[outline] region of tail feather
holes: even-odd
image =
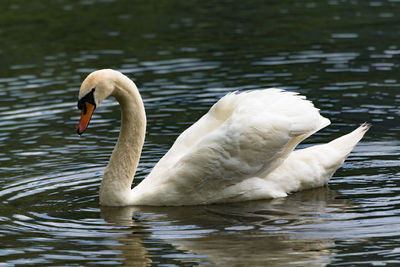
[[[371,126],[365,123],[350,133],[334,140],[326,144],[318,145],[294,151],[288,157],[280,166],[266,176],[264,179],[275,184],[285,193],[289,193],[306,189],[322,186],[327,183],[334,173],[343,163],[347,157]]]
[[[362,125],[353,131],[348,134],[338,138],[330,142],[329,145],[332,145],[337,149],[347,156],[354,148],[371,126],[371,125],[367,123],[363,123]]]

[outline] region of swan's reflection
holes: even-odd
[[[341,213],[350,206],[347,200],[337,198],[337,193],[326,188],[321,188],[313,190],[301,192],[285,198],[266,201],[256,201],[223,205],[180,207],[147,207],[101,208],[102,217],[108,222],[124,226],[129,226],[128,234],[123,238],[117,239],[121,245],[114,248],[120,250],[125,264],[140,266],[145,265],[155,259],[157,253],[151,252],[168,247],[167,252],[174,255],[158,254],[160,258],[174,259],[179,263],[187,262],[215,264],[219,266],[245,265],[249,266],[262,265],[286,266],[289,264],[313,266],[323,266],[330,262],[334,255],[331,249],[334,245],[328,233],[324,233],[324,225],[329,225],[328,231],[334,231],[332,224],[335,213]]]

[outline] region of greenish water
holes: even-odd
[[[400,2],[395,0],[379,1],[129,1],[28,1],[2,0],[0,7],[0,266],[27,265],[53,266],[68,265],[186,266],[199,265],[238,266],[305,266],[400,265],[400,158],[400,79]],[[195,207],[167,208],[101,208],[98,204],[98,190],[101,177],[117,138],[120,124],[119,106],[109,99],[96,111],[88,131],[80,138],[74,131],[80,115],[75,105],[80,84],[88,73],[99,68],[113,68],[122,71],[135,81],[143,97],[148,117],[147,137],[135,184],[143,179],[180,133],[204,114],[215,101],[230,91],[274,87],[297,91],[308,96],[333,124],[308,139],[302,146],[326,142],[353,129],[366,120],[374,126],[330,182],[328,187],[294,194],[286,198],[266,201]]]

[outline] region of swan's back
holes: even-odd
[[[329,120],[321,116],[318,109],[304,97],[295,93],[276,89],[265,89],[239,93],[232,93],[225,96],[214,105],[207,114],[180,135],[170,150],[159,162],[148,177],[139,184],[134,190],[138,193],[134,195],[138,203],[161,205],[177,205],[181,199],[185,205],[224,202],[229,198],[235,198],[249,190],[257,191],[263,182],[262,178],[281,164],[299,143],[310,135],[329,124]],[[266,197],[259,197],[254,193],[254,199]],[[270,197],[274,197],[273,188]],[[240,188],[237,184],[244,184]]]

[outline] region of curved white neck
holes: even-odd
[[[143,102],[139,93],[134,83],[122,74],[115,82],[115,88],[112,94],[120,104],[121,108],[121,127],[118,141],[113,151],[102,180],[100,190],[100,203],[103,205],[116,205],[125,203],[130,193],[132,183],[139,161],[145,137],[146,125],[146,117]]]

